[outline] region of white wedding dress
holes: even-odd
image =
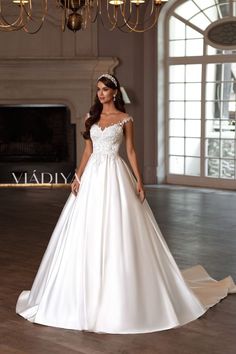
[[[70,194],[58,220],[30,291],[24,291],[20,294],[16,307],[16,312],[31,322],[50,326],[103,333],[141,333],[158,331],[178,327],[198,318],[208,309],[230,293],[236,292],[236,286],[230,276],[220,281],[213,280],[202,267],[198,265],[181,272],[171,254],[146,200],[142,204],[136,194],[135,179],[127,165],[117,152],[122,141],[124,124],[133,119],[129,116],[121,122],[102,129],[95,123],[91,128],[91,137],[93,144],[93,152],[89,159],[81,179],[81,183],[78,195]]]

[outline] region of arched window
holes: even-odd
[[[235,132],[236,110],[236,0],[195,0],[175,1],[169,1],[164,14],[164,38],[162,46],[163,52],[162,62],[163,66],[158,65],[165,72],[162,79],[164,94],[162,104],[164,104],[165,138],[166,145],[165,154],[165,173],[167,183],[232,188],[236,188],[236,139]]]

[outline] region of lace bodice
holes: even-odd
[[[93,124],[90,130],[90,134],[93,144],[93,156],[94,154],[105,155],[103,154],[113,156],[118,154],[119,148],[122,142],[123,134],[123,128],[124,124],[134,119],[130,116],[128,116],[128,117],[115,124],[112,124],[104,128],[101,128],[97,123]]]

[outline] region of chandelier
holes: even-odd
[[[100,19],[104,27],[111,31],[117,28],[124,32],[144,32],[152,28],[156,25],[162,5],[169,0],[50,0],[50,9],[54,1],[55,7],[60,13],[62,19],[61,26],[63,32],[67,28],[75,32],[81,30],[85,30],[90,25]],[[49,12],[49,0],[0,0],[0,31],[4,31],[8,32],[22,30],[30,34],[35,34],[41,29]]]

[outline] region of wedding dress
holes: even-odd
[[[196,319],[205,313],[208,308],[216,304],[229,293],[236,292],[236,286],[230,276],[220,281],[213,280],[202,266],[198,265],[181,272],[171,254],[146,199],[142,204],[135,191],[136,185],[135,179],[127,165],[117,152],[122,141],[124,124],[134,119],[130,116],[117,123],[102,129],[97,123],[92,126],[90,131],[93,144],[93,150],[82,176],[78,196],[70,194],[58,220],[30,291],[24,291],[20,294],[16,307],[16,312],[31,322],[50,326],[103,333],[141,333],[158,331],[178,327]]]

